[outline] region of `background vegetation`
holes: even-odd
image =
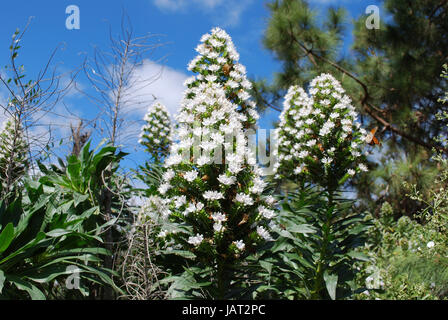
[[[157,46],[150,37],[135,36],[123,22],[121,32],[104,51],[98,50],[66,84],[58,74],[49,70],[50,60],[36,79],[29,79],[19,60],[21,50],[26,50],[25,28],[13,34],[6,68],[0,72],[0,84],[8,93],[8,101],[1,106],[7,117],[0,134],[0,299],[429,299],[448,298],[448,165],[447,161],[448,1],[439,0],[384,0],[387,18],[381,20],[380,29],[366,29],[365,16],[349,22],[342,7],[329,9],[323,22],[305,0],[277,0],[266,2],[271,14],[263,38],[264,47],[282,64],[271,83],[263,79],[247,79],[245,67],[238,63],[238,52],[225,32],[217,28],[201,39],[197,58],[190,63],[191,78],[185,83],[186,91],[176,119],[171,119],[160,102],[148,109],[139,142],[148,155],[145,162],[131,169],[120,164],[128,155],[121,150],[128,136],[126,116],[136,105],[137,88],[148,86],[156,79],[134,78],[136,68]],[[282,112],[277,123],[282,141],[276,175],[260,178],[260,170],[252,162],[235,160],[231,170],[218,165],[175,160],[174,155],[191,148],[186,141],[196,135],[193,124],[223,132],[226,126],[234,125],[242,135],[255,127],[258,114],[270,109]],[[73,89],[98,104],[98,116],[72,124],[70,154],[55,158],[53,149],[62,147],[51,136],[37,137],[31,133],[36,119],[49,112]],[[353,23],[353,55],[341,55],[347,23]],[[77,73],[87,76],[94,93],[76,86]],[[334,117],[342,118],[327,135],[320,130]],[[293,116],[312,106],[311,122]],[[249,141],[231,141],[235,150],[243,150]],[[100,132],[103,141],[94,148],[91,135]],[[350,107],[333,116],[339,102]],[[235,159],[247,151],[235,152]]]

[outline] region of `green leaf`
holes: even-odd
[[[196,255],[193,253],[189,251],[185,250],[162,250],[161,253],[164,254],[172,254],[180,256],[188,259],[192,259],[196,258]]]
[[[273,264],[262,260],[260,262],[261,267],[266,270],[270,275],[272,271]]]
[[[62,237],[60,236],[66,235],[72,233],[72,231],[64,229],[54,229],[54,230],[47,232],[46,235],[53,238]]]
[[[77,207],[79,203],[81,203],[89,198],[89,195],[87,194],[81,194],[77,192],[74,192],[73,195],[74,202],[74,206]]]
[[[38,283],[48,283],[61,275],[70,274],[75,271],[68,271],[67,269],[67,265],[60,263],[59,264],[46,267],[39,270],[32,270],[31,272],[27,272],[26,278],[29,279]],[[81,272],[80,268],[77,272]]]
[[[1,233],[0,236],[0,253],[4,252],[9,246],[11,243],[14,237],[14,228],[12,223],[8,223]]]
[[[290,244],[285,238],[280,238],[274,242],[274,244],[271,249],[273,253],[285,251],[286,252],[295,248],[294,245]]]
[[[31,283],[20,278],[15,276],[8,276],[8,280],[12,283],[20,290],[26,291],[30,296],[32,300],[44,300],[46,299],[44,294],[35,286]]]
[[[347,254],[347,255],[354,259],[362,261],[370,261],[370,258],[365,254],[361,252],[351,251]]]
[[[325,281],[327,290],[332,300],[335,300],[336,298],[336,291],[338,279],[338,275],[336,275],[328,273],[328,271],[325,271],[323,276]]]
[[[16,250],[12,253],[5,257],[4,259],[0,260],[0,264],[2,264],[12,260],[19,261],[23,261],[23,259],[27,258],[33,255],[35,251],[39,249],[40,248],[48,246],[51,242],[49,240],[45,240],[45,233],[41,232],[39,232],[34,239],[22,247]]]
[[[314,233],[315,231],[309,225],[305,224],[300,224],[302,225],[294,225],[287,228],[287,229],[289,232],[298,233]]]

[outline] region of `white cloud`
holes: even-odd
[[[120,136],[117,143],[124,145],[128,148],[136,147],[137,143],[143,121],[143,117],[147,110],[156,100],[164,104],[170,112],[172,118],[178,111],[183,94],[185,88],[183,84],[188,76],[184,73],[150,60],[144,60],[142,64],[134,71],[133,76],[129,83],[134,84],[124,89],[126,93],[133,96],[126,103],[122,111],[121,116],[125,119],[125,123],[120,130]],[[141,85],[146,81],[149,85]]]
[[[154,4],[159,8],[163,10],[177,11],[186,9],[189,5],[200,6],[202,6],[207,9],[212,9],[226,1],[222,0],[154,0]]]
[[[137,79],[148,79],[155,78],[155,80],[149,85],[134,91],[135,95],[138,96],[147,101],[145,108],[141,110],[141,118],[146,111],[146,107],[153,103],[154,98],[164,104],[173,116],[177,112],[182,98],[182,94],[185,88],[183,84],[188,77],[185,73],[149,60],[145,60],[141,66],[135,71],[134,77]]]
[[[125,145],[128,149],[134,147],[137,143],[143,117],[147,110],[147,108],[153,104],[155,99],[163,103],[173,116],[178,112],[183,92],[185,88],[183,84],[189,75],[154,61],[146,60],[135,70],[134,77],[129,83],[134,83],[136,87],[129,87],[124,90],[133,96],[126,103],[125,109],[122,115],[127,123],[123,126],[122,139],[119,139],[119,143]],[[79,94],[74,90],[70,89],[64,97],[65,105],[61,102],[55,105],[53,110],[48,113],[38,113],[33,115],[33,124],[29,132],[36,154],[51,138],[58,142],[62,137],[66,143],[71,134],[70,127],[70,123],[76,125],[79,119],[85,118],[82,109],[78,108],[79,101],[71,98],[77,98]],[[0,89],[0,104],[7,102],[7,94]],[[4,113],[2,108],[0,108],[0,127],[8,117]],[[71,145],[67,144],[64,150],[54,149],[59,153],[63,154],[70,151]],[[69,79],[63,78],[61,82],[61,87],[66,87],[69,83]],[[150,85],[142,86],[140,81],[146,80],[150,81]],[[78,82],[78,87],[86,87]],[[95,128],[93,134],[99,130]]]
[[[166,10],[176,11],[184,8],[187,3],[186,1],[182,0],[154,0],[154,3],[159,9]]]
[[[153,3],[161,10],[175,12],[188,12],[191,10],[198,10],[211,16],[215,23],[216,23],[223,27],[234,26],[239,24],[242,14],[253,1],[254,0],[153,0]]]
[[[9,116],[6,112],[3,107],[0,107],[0,131],[2,130],[4,125],[9,117]],[[2,106],[6,106],[7,99],[4,94],[3,95],[0,91],[0,105]]]

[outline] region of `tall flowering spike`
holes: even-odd
[[[225,90],[226,98],[239,107],[237,109],[244,117],[242,119],[243,127],[248,128],[254,125],[259,118],[255,104],[251,99],[249,92],[252,86],[251,82],[246,78],[246,68],[238,62],[239,57],[231,38],[225,31],[219,28],[213,28],[210,34],[206,34],[201,38],[201,42],[195,50],[200,54],[190,62],[188,69],[197,74],[186,80],[185,85],[191,89],[198,86],[202,83],[213,82],[218,84]]]
[[[0,133],[0,171],[1,181],[5,192],[9,191],[11,186],[24,175],[29,164],[28,157],[28,146],[25,140],[22,126],[12,117],[3,124],[3,127]]]
[[[284,101],[284,109],[280,116],[280,123],[277,130],[278,148],[277,178],[287,177],[294,179],[310,181],[334,190],[340,184],[360,171],[366,171],[367,167],[362,163],[365,159],[361,152],[361,148],[366,138],[366,132],[356,120],[357,115],[349,97],[345,93],[339,82],[332,76],[328,74],[322,74],[314,79],[310,85],[309,95],[301,88],[297,86],[290,87]]]
[[[156,101],[148,110],[147,114],[144,116],[145,124],[142,128],[140,136],[139,143],[143,145],[155,161],[160,162],[164,157],[168,155],[169,149],[172,142],[172,129],[171,122],[168,111],[164,105]]]
[[[228,97],[228,90],[216,76],[202,79],[193,85],[189,84],[185,92],[180,112],[177,118],[179,126],[178,131],[179,141],[172,146],[170,155],[165,162],[166,170],[164,180],[159,189],[162,198],[159,210],[168,220],[191,226],[191,234],[162,232],[162,236],[174,239],[178,243],[194,251],[198,256],[208,260],[224,256],[231,260],[235,258],[244,251],[262,241],[271,240],[269,229],[274,226],[270,221],[276,214],[271,208],[275,200],[271,197],[263,197],[262,193],[266,184],[260,176],[261,169],[257,167],[254,155],[249,148],[244,123],[248,119],[234,101]],[[207,35],[203,39],[208,46],[214,44],[220,51],[224,46],[216,44],[226,41],[226,48],[230,47],[230,41],[224,32],[215,29],[211,36]],[[226,52],[235,58],[234,50]],[[217,60],[220,54],[212,58]],[[206,65],[198,62],[197,65]]]

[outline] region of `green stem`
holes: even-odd
[[[323,276],[324,272],[327,267],[327,263],[323,261],[326,259],[327,253],[327,248],[329,243],[330,227],[332,215],[329,216],[327,211],[325,215],[325,220],[322,237],[322,244],[321,248],[315,277],[314,282],[314,288],[312,292],[312,299],[318,299],[322,298],[320,291],[325,287]],[[334,200],[333,199],[333,192],[331,189],[328,193],[328,208],[332,208]]]
[[[217,278],[218,294],[217,298],[220,300],[224,299],[227,288],[227,281],[225,273],[225,268],[226,266],[225,259],[219,257],[217,263]]]

